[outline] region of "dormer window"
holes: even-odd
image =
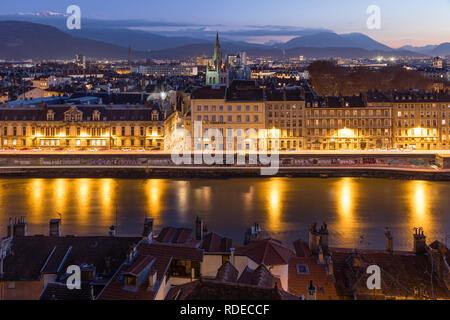
[[[48,110],[47,115],[47,121],[54,121],[54,114],[53,110]]]
[[[128,288],[129,287],[135,288],[137,285],[137,277],[132,275],[125,275],[125,284]]]
[[[158,118],[158,113],[159,112],[156,111],[152,112],[152,121],[157,121],[159,117]]]
[[[82,121],[82,112],[78,110],[76,106],[72,106],[69,110],[64,113],[64,121],[69,122],[77,122]]]
[[[92,115],[92,120],[95,121],[100,121],[100,112],[97,110],[95,110]]]

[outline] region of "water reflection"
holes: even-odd
[[[358,203],[358,191],[355,179],[351,178],[342,178],[337,181],[335,185],[336,203],[336,215],[337,213],[336,226],[332,227],[338,232],[341,238],[341,241],[345,243],[345,246],[355,246],[355,242],[361,234],[357,234],[361,232],[361,227],[358,221],[358,213],[356,207]]]
[[[268,216],[268,222],[267,226],[269,232],[275,232],[279,231],[282,217],[283,203],[286,199],[284,198],[285,186],[285,180],[280,178],[273,178],[268,181],[267,186],[268,191],[266,197],[267,206],[268,210],[267,214]]]
[[[409,213],[410,219],[409,224],[412,230],[413,227],[422,227],[425,232],[430,232],[433,230],[432,221],[430,214],[431,190],[430,183],[426,181],[412,181],[408,185],[407,194],[408,200],[406,201],[410,204]]]
[[[59,211],[63,217],[63,233],[68,234],[107,234],[108,228],[114,222],[117,208],[121,234],[140,234],[143,214],[155,219],[155,229],[164,225],[191,226],[197,215],[202,216],[209,229],[241,241],[243,232],[254,222],[258,222],[270,235],[289,244],[300,236],[307,238],[306,229],[311,222],[328,222],[330,230],[330,239],[335,246],[358,247],[360,235],[364,235],[373,247],[384,248],[383,229],[389,225],[395,238],[395,246],[399,249],[411,249],[412,227],[423,227],[430,242],[450,232],[450,198],[450,183],[438,182],[343,178],[337,179],[313,179],[261,178],[256,179],[199,180],[178,180],[156,179],[143,180],[109,179],[0,179],[0,236],[5,234],[5,226],[10,216],[26,216],[31,234],[48,234],[48,220],[57,217]]]

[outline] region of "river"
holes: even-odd
[[[120,235],[134,235],[142,233],[142,224],[145,217],[154,218],[156,231],[167,225],[193,227],[195,216],[202,216],[209,230],[232,237],[235,242],[243,242],[245,229],[257,221],[262,226],[265,237],[272,237],[289,244],[300,237],[307,240],[308,225],[313,222],[327,222],[330,230],[330,242],[332,246],[384,249],[384,228],[389,226],[394,237],[394,249],[407,250],[412,248],[412,227],[423,227],[428,239],[445,241],[446,235],[450,233],[450,182],[441,182],[356,178],[266,178],[242,178],[217,180],[201,179],[184,180],[162,179],[135,180],[131,179],[0,179],[0,235],[5,235],[8,217],[25,216],[28,224],[28,234],[48,234],[48,220],[63,215],[62,234],[91,235],[107,235],[109,226],[118,222]]]

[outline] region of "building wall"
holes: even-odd
[[[201,141],[197,140],[193,144],[193,150],[207,150],[213,148],[218,149],[221,147],[225,150],[255,150],[258,145],[257,137],[266,137],[265,126],[265,120],[264,103],[261,101],[248,101],[232,102],[224,100],[215,100],[200,99],[191,101],[191,137],[200,137],[201,133],[196,131],[195,122],[201,122],[203,133],[209,129],[215,129],[221,132],[224,140],[213,143],[210,138],[203,137]],[[241,131],[242,143],[238,143],[238,139],[234,139],[234,146],[226,143],[226,137],[234,136]],[[255,135],[251,137],[245,134],[248,130],[252,130]]]
[[[280,150],[301,150],[303,147],[303,128],[305,101],[265,101],[265,126],[268,131],[270,140],[268,142],[270,150],[275,142],[275,149]]]
[[[450,149],[450,128],[449,124],[450,110],[450,103],[420,102],[410,102],[406,101],[393,103],[394,125],[394,145],[398,148],[409,148],[421,150]]]
[[[369,106],[360,108],[330,108],[326,107],[316,108],[306,108],[304,132],[305,140],[305,149],[314,150],[357,150],[380,149],[387,149],[392,148],[392,122],[391,118],[392,114],[390,107],[374,107]]]
[[[161,150],[164,148],[164,123],[147,121],[143,122],[139,121],[135,122],[110,122],[106,121],[90,122],[71,122],[45,121],[38,122],[26,121],[0,121],[0,140],[2,148],[15,148],[19,149],[28,148],[65,148],[88,149],[92,148],[101,149],[113,149],[128,148],[137,149],[141,148]]]

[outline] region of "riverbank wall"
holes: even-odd
[[[262,174],[261,167],[252,163],[247,155],[243,164],[237,165],[219,165],[209,166],[195,163],[178,165],[174,164],[169,154],[52,154],[0,154],[0,177],[47,178],[134,178],[138,179],[157,178],[223,178],[246,177],[268,177]],[[438,169],[437,155],[433,154],[279,154],[278,170],[271,176],[286,177],[359,177],[430,180],[437,181],[450,181],[450,170]]]

